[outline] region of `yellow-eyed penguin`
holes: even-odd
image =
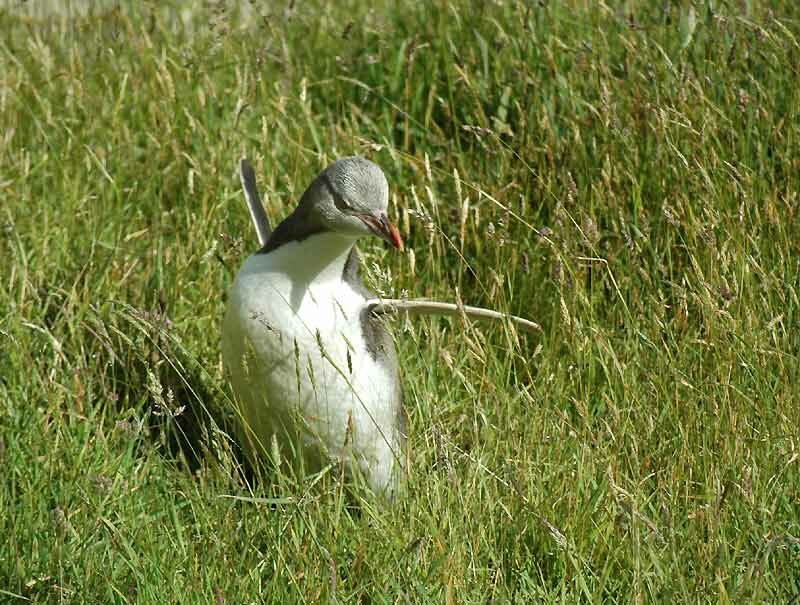
[[[346,157],[328,166],[306,190],[295,210],[266,238],[263,209],[252,210],[260,235],[267,240],[260,251],[246,259],[230,289],[222,335],[223,358],[242,415],[244,448],[254,457],[270,452],[275,438],[283,458],[303,459],[307,470],[317,470],[329,461],[339,461],[350,471],[357,469],[376,493],[394,494],[400,477],[405,437],[405,419],[399,370],[393,341],[381,322],[364,304],[374,296],[358,277],[359,259],[355,243],[362,236],[376,235],[402,251],[403,241],[387,216],[388,182],[379,166],[361,157]]]

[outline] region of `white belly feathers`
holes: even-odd
[[[397,374],[376,360],[367,348],[362,331],[361,315],[366,298],[342,279],[342,272],[352,243],[334,234],[317,234],[303,241],[286,244],[270,253],[250,256],[238,274],[229,295],[222,344],[224,361],[239,398],[240,410],[247,427],[244,441],[250,450],[257,448],[269,452],[274,434],[286,457],[295,457],[299,446],[306,462],[317,468],[330,458],[349,465],[356,464],[375,491],[393,491],[398,478],[401,436],[397,434]]]

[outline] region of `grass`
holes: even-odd
[[[365,603],[604,602],[789,602],[800,593],[800,408],[798,404],[800,251],[800,5],[794,2],[617,3],[619,8],[588,2],[349,2],[258,3],[245,14],[216,2],[190,12],[148,1],[64,19],[0,12],[0,411],[0,602],[158,603],[359,602]],[[401,256],[372,241],[361,244],[372,284],[387,294],[455,299],[532,318],[544,327],[539,338],[500,324],[465,325],[459,318],[394,322],[410,419],[410,464],[406,495],[388,509],[363,494],[349,495],[333,473],[299,480],[275,474],[249,487],[238,470],[236,446],[227,436],[231,400],[220,369],[219,330],[226,287],[255,240],[235,173],[239,156],[252,158],[273,220],[286,215],[308,182],[330,160],[353,152],[366,155],[384,167],[392,187],[392,212],[410,249]]]

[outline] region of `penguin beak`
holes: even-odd
[[[397,229],[389,220],[385,212],[381,212],[374,214],[359,214],[358,216],[372,232],[378,237],[386,241],[398,250],[402,251],[404,247],[402,239]]]

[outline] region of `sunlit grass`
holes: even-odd
[[[793,2],[657,4],[633,13],[577,1],[540,3],[255,3],[243,14],[216,2],[194,11],[148,2],[66,19],[0,12],[0,494],[0,595],[11,602],[487,602],[787,602],[800,593],[800,407],[797,402],[800,259],[800,11]],[[334,157],[363,153],[384,167],[392,187],[392,215],[410,249],[401,256],[371,241],[361,245],[368,279],[381,293],[457,300],[529,317],[544,327],[540,337],[498,323],[465,325],[460,319],[393,320],[411,423],[407,493],[391,508],[343,486],[335,470],[300,480],[275,472],[251,481],[229,436],[231,407],[220,364],[219,331],[226,288],[241,260],[257,247],[236,174],[238,157],[251,158],[273,222],[285,216],[314,175]]]

